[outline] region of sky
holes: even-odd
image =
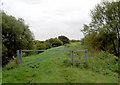
[[[67,36],[69,39],[73,39],[78,40],[82,39],[84,36],[82,32],[79,30],[83,29],[83,24],[89,24],[91,20],[90,15],[90,10],[92,10],[95,6],[97,4],[101,2],[101,0],[1,0],[2,4],[3,2],[2,9],[3,10],[8,14],[13,16],[17,18],[22,18],[24,19],[26,24],[29,25],[29,29],[31,30],[34,35],[36,40],[40,40],[42,41],[48,39],[57,37],[61,35]]]

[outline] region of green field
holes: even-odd
[[[20,65],[15,64],[15,61],[12,61],[2,69],[2,82],[5,83],[29,83],[27,82],[36,83],[118,83],[118,73],[117,75],[118,68],[117,70],[118,66],[117,58],[113,55],[103,51],[97,51],[93,49],[88,49],[88,63],[86,64],[76,64],[76,62],[80,61],[84,61],[84,57],[83,59],[76,58],[76,56],[73,57],[75,57],[75,61],[73,67],[71,64],[71,57],[70,52],[65,51],[50,57],[43,60],[37,62],[33,64],[27,65],[26,64],[33,61],[49,55],[55,53],[55,51],[44,52],[36,55],[26,56],[28,57],[23,57],[23,64],[18,64]],[[58,47],[52,48],[53,49],[71,49],[75,51],[76,50],[85,50],[87,47],[86,48],[82,46],[81,45],[78,41],[77,43],[73,43]],[[84,53],[77,53],[78,56],[84,56]]]

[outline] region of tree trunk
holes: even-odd
[[[120,57],[120,37],[119,33],[119,29],[118,27],[117,32],[118,36],[117,34],[118,38],[118,48],[117,46],[118,52],[118,57]]]
[[[111,40],[112,41],[115,54],[117,56],[116,46],[112,37]]]
[[[118,45],[118,56],[120,59],[120,38],[119,36]]]
[[[117,29],[118,35],[118,57],[120,57],[120,37],[119,32],[119,28]]]

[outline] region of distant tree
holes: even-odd
[[[51,38],[50,37],[49,42],[53,48],[54,47],[55,47],[63,45],[63,42],[60,40],[56,38]]]
[[[4,53],[7,53],[5,56],[3,51],[3,55],[2,57],[4,61],[6,59],[6,55],[9,59],[12,59],[13,56],[17,56],[16,55],[17,50],[20,50],[25,49],[23,50],[27,49],[25,50],[30,49],[28,50],[33,49],[35,48],[34,37],[32,32],[28,29],[29,27],[29,26],[25,24],[23,19],[22,18],[16,19],[15,17],[7,15],[6,13],[2,12],[2,38],[3,48],[4,48],[8,49],[4,51],[7,51]],[[3,65],[6,63],[2,62],[4,63]]]
[[[35,40],[36,48],[36,50],[46,50],[46,48],[47,50],[46,45],[44,41]],[[43,51],[40,51],[36,53],[41,53]]]
[[[64,46],[64,44],[69,44],[70,42],[70,40],[65,36],[61,36],[63,35],[59,36],[58,35],[58,39],[62,41]]]
[[[37,43],[36,45],[36,49],[39,50],[46,50],[46,45],[43,43]],[[37,52],[39,53],[43,52],[41,51]]]
[[[45,41],[44,44],[46,45],[46,49],[48,49],[52,47],[52,45],[48,42],[50,41]]]

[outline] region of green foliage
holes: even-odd
[[[37,44],[37,49],[40,50],[45,50],[46,49],[46,45],[44,43],[41,43]]]
[[[2,61],[3,63],[2,64],[4,65],[8,63],[8,59],[7,54],[8,49],[3,45],[5,44],[2,44]]]
[[[97,57],[101,59],[103,63],[101,64],[103,64],[103,68],[109,69],[110,70],[114,72],[118,72],[118,58],[111,54],[107,52],[103,51],[102,51],[96,56],[99,56]]]
[[[45,50],[49,49],[53,47],[57,47],[63,45],[63,42],[60,40],[56,38],[53,38],[49,39],[45,41],[43,41],[35,40],[36,50]],[[40,53],[42,52],[37,52]]]
[[[58,39],[62,41],[64,46],[64,44],[69,44],[70,42],[70,40],[65,36],[58,36]]]
[[[120,39],[119,30],[119,23],[120,19],[118,15],[118,2],[103,2],[99,4],[91,11],[91,16],[92,20],[90,24],[89,22],[89,25],[84,24],[84,29],[81,30],[85,36],[85,37],[82,42],[87,45],[91,46],[97,49],[99,49],[105,51],[109,51],[109,52],[114,54],[118,56],[119,56],[119,50],[120,42],[119,44]]]
[[[10,58],[8,59],[12,59],[13,56],[16,56],[16,51],[18,50],[25,49],[23,50],[28,49],[30,49],[28,50],[36,48],[35,47],[34,41],[34,37],[32,33],[28,28],[29,28],[28,25],[25,24],[23,19],[22,18],[16,19],[15,17],[11,16],[8,15],[3,12],[2,13],[2,43],[4,44],[3,48],[5,47],[8,49],[6,50],[5,50],[7,54],[8,55],[4,55],[3,53],[3,57],[7,57],[6,56]],[[4,63],[3,65],[6,63],[2,62]]]
[[[90,59],[92,60],[89,60],[88,65],[89,63],[89,69],[93,69],[91,70],[97,73],[103,74],[104,75],[108,75],[114,77],[118,75],[115,73],[119,73],[118,70],[119,72],[118,67],[118,60],[117,62],[118,58],[114,56],[114,55],[104,51],[100,51],[102,52],[97,53],[91,56],[93,57],[89,58]]]
[[[49,39],[45,41],[41,41],[37,40],[35,41],[36,45],[36,49],[39,50],[44,50],[54,47],[61,46],[63,44],[62,41],[58,40],[60,39],[54,38],[50,38],[52,39]]]
[[[70,42],[80,42],[80,40],[70,40]]]
[[[44,41],[35,40],[36,50],[46,50],[47,49],[46,45]],[[41,53],[43,51],[40,51],[36,53]]]
[[[51,38],[50,40],[49,38],[49,42],[53,48],[54,47],[55,47],[63,45],[63,42],[60,40],[56,38]]]
[[[47,41],[45,41],[46,49],[52,48],[52,45]]]
[[[85,23],[83,27],[85,29],[80,30],[83,32],[84,36],[89,33],[89,25],[88,27]]]

